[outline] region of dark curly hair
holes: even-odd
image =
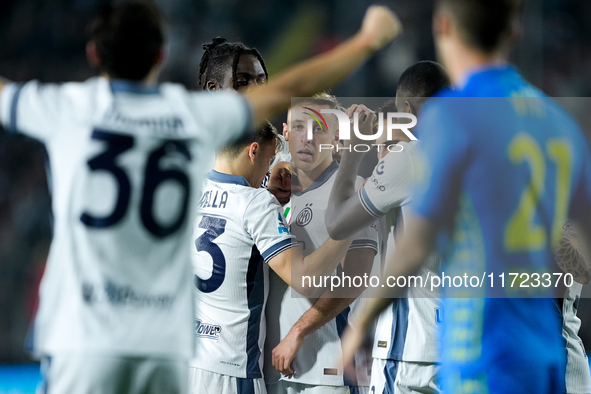
[[[248,47],[241,42],[229,42],[226,38],[216,37],[209,43],[201,45],[205,51],[201,59],[199,67],[198,84],[204,91],[206,88],[206,82],[212,80],[221,83],[224,73],[229,61],[231,60],[233,87],[235,90],[238,88],[236,80],[236,69],[241,54],[252,54],[258,59],[264,71],[266,80],[268,77],[268,73],[263,59],[257,49]]]

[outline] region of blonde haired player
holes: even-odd
[[[365,287],[346,284],[333,292],[328,291],[319,298],[323,290],[310,298],[296,297],[277,277],[272,275],[269,301],[267,309],[268,334],[266,346],[267,363],[266,378],[268,391],[275,394],[316,393],[332,392],[336,393],[365,392],[369,390],[368,371],[358,368],[356,379],[345,379],[339,360],[341,346],[340,335],[348,324],[354,305],[351,305],[363,291]],[[335,115],[324,115],[325,122],[312,123],[313,130],[308,129],[310,114],[319,113],[324,109],[341,109],[335,97],[327,95],[320,95],[309,98],[293,99],[284,131],[294,163],[294,183],[301,189],[291,197],[292,220],[290,228],[306,255],[317,253],[323,242],[330,239],[326,230],[325,213],[331,202],[328,198],[338,167],[332,156],[331,144],[338,140],[338,123]],[[377,226],[369,224],[354,235],[354,239],[342,263],[335,272],[337,277],[362,277],[369,274],[376,258],[378,233]],[[313,277],[314,284],[323,278]],[[362,181],[358,176],[358,184]]]

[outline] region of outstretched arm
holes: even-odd
[[[292,97],[308,97],[319,91],[329,88],[338,83],[371,55],[385,45],[400,33],[402,28],[398,19],[388,8],[380,6],[372,6],[367,9],[360,31],[351,38],[330,51],[292,68],[274,78],[267,84],[248,91],[245,95],[254,111],[256,125],[261,125],[265,120],[272,117],[289,106]]]
[[[281,373],[288,376],[292,376],[294,372],[290,365],[303,344],[305,338],[333,319],[355,300],[365,289],[364,287],[340,287],[334,291],[327,289],[322,296],[314,303],[310,309],[303,314],[290,330],[287,336],[272,350],[272,364]],[[354,249],[347,253],[344,263],[344,274],[351,277],[363,277],[371,272],[375,251],[371,249]]]

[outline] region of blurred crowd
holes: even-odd
[[[364,10],[371,1],[206,0],[157,0],[168,20],[168,54],[162,80],[179,82],[196,89],[199,62],[203,51],[200,45],[219,35],[258,48],[266,62],[270,77],[288,65],[328,49],[356,31]],[[51,236],[50,198],[41,144],[23,137],[8,137],[0,135],[0,363],[25,361],[29,359],[23,347],[36,305],[36,294]],[[15,81],[38,79],[44,82],[81,81],[95,74],[85,59],[86,26],[96,12],[106,3],[102,0],[1,0],[0,5],[0,75]],[[513,61],[530,81],[551,96],[591,97],[591,2],[584,0],[528,0],[525,5],[523,38],[512,55]],[[395,94],[395,83],[403,70],[415,61],[436,58],[431,36],[431,13],[433,0],[386,0],[387,4],[398,13],[406,29],[403,36],[333,91],[338,96],[388,97]],[[591,299],[582,299],[578,313],[583,321],[581,336],[587,348],[591,349]]]

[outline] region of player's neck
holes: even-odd
[[[452,80],[453,85],[457,88],[462,88],[465,84],[469,76],[475,71],[488,65],[497,64],[504,64],[508,62],[501,51],[490,54],[485,53],[471,49],[460,43],[448,47],[445,62],[446,68]]]
[[[326,159],[319,165],[313,169],[307,170],[306,171],[296,168],[296,172],[298,179],[299,186],[304,190],[310,187],[331,164],[333,160],[331,156],[330,159]]]
[[[250,185],[254,187],[258,187],[258,185],[253,185],[253,179],[252,173],[247,170],[251,167],[239,159],[231,160],[226,159],[222,154],[218,154],[214,168],[214,170],[220,173],[231,175],[240,176],[244,177],[248,181]]]
[[[147,85],[154,85],[157,83],[160,69],[156,66],[154,66],[143,80],[139,81],[139,83]],[[99,75],[110,80],[114,79],[118,79],[116,78],[112,78],[108,73],[104,72]]]

